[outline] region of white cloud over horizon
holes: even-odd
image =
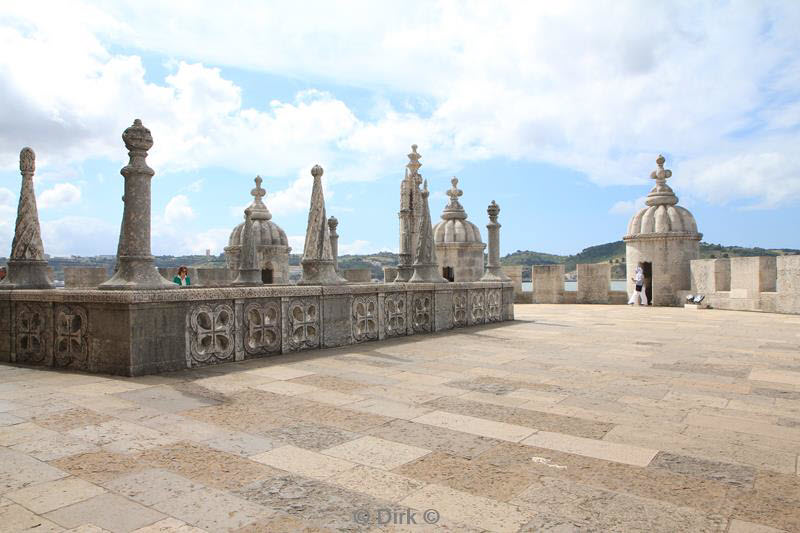
[[[71,183],[57,183],[51,188],[45,190],[38,195],[37,200],[37,207],[41,209],[45,209],[66,207],[80,202],[81,198],[81,192],[80,188]]]
[[[279,5],[244,2],[229,6],[210,2],[187,10],[185,4],[138,1],[95,6],[85,3],[36,2],[0,5],[0,46],[15,53],[0,56],[0,95],[7,104],[0,109],[0,168],[15,166],[19,145],[34,144],[44,169],[68,166],[91,158],[126,159],[119,135],[137,115],[152,130],[156,142],[148,162],[160,174],[217,165],[244,173],[296,177],[266,198],[274,215],[308,209],[310,165],[325,161],[327,183],[373,180],[398,171],[411,142],[419,144],[426,168],[448,170],[493,157],[543,162],[582,172],[590,181],[602,185],[645,183],[659,151],[664,151],[681,192],[710,203],[737,202],[766,210],[800,202],[800,158],[796,149],[800,127],[800,33],[800,3],[733,3],[713,5],[597,2],[521,3],[378,3]],[[301,79],[307,87],[287,101],[273,99],[262,110],[243,105],[242,89],[224,76],[226,66]],[[324,82],[400,95],[413,106],[381,100],[370,110],[356,112],[340,96],[314,88]],[[151,80],[137,53],[157,53],[174,59],[164,80]]]

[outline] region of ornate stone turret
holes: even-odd
[[[124,131],[122,138],[129,153],[129,164],[119,171],[125,179],[123,202],[124,207],[117,261],[117,270],[113,277],[97,288],[104,289],[129,290],[176,288],[174,284],[161,276],[154,265],[154,259],[151,253],[151,182],[154,172],[146,163],[147,152],[153,146],[153,139],[149,129],[144,127],[140,119],[136,119],[131,127]]]
[[[451,181],[452,187],[446,192],[451,199],[442,212],[441,219],[433,228],[438,262],[444,277],[451,281],[478,281],[484,273],[484,250],[486,246],[482,241],[480,232],[477,226],[467,220],[468,216],[458,199],[464,194],[458,187],[458,179],[454,176]]]
[[[413,266],[413,274],[409,282],[412,283],[438,283],[447,281],[438,273],[438,265],[432,227],[428,200],[429,194],[427,183],[425,180],[423,189],[421,193],[422,199],[422,214],[418,231],[418,237],[415,260]]]
[[[499,232],[501,225],[497,221],[500,210],[500,208],[493,199],[487,209],[490,221],[487,225],[488,233],[488,243],[489,251],[486,271],[481,280],[484,281],[510,281],[510,278],[504,273],[500,264],[499,253]]]
[[[629,293],[634,290],[633,282],[629,280],[634,277],[636,267],[641,263],[645,274],[645,290],[649,301],[655,305],[678,305],[677,291],[690,289],[690,261],[697,258],[699,254],[699,242],[703,236],[698,231],[695,219],[689,211],[678,205],[678,198],[666,182],[672,175],[671,170],[664,168],[665,158],[660,154],[656,161],[657,167],[649,176],[656,182],[646,198],[646,206],[638,211],[629,222],[627,234],[623,238],[626,244],[626,263]]]
[[[26,147],[21,150],[19,166],[22,178],[15,229],[11,252],[8,263],[8,271],[7,276],[0,284],[0,289],[50,289],[55,287],[49,277],[42,242],[33,181],[33,177],[35,170],[35,152],[30,148]]]
[[[405,176],[401,184],[401,208],[399,213],[400,225],[400,247],[398,273],[395,282],[407,282],[411,277],[413,270],[412,265],[416,259],[415,255],[417,247],[418,231],[422,210],[421,193],[420,186],[423,180],[418,171],[421,166],[419,160],[421,156],[417,151],[417,147],[415,143],[412,147],[412,152],[408,154],[409,162],[406,167]]]
[[[330,234],[331,250],[334,262],[334,268],[338,273],[338,242],[339,236],[337,232],[338,223],[338,219],[332,216],[328,219],[328,223]]]
[[[228,269],[239,272],[242,268],[261,271],[260,283],[273,284],[285,284],[289,282],[289,252],[291,251],[286,234],[272,219],[272,215],[262,200],[268,192],[261,187],[263,180],[259,175],[254,180],[256,186],[249,192],[253,197],[253,201],[245,210],[245,221],[236,226],[231,233],[228,246],[224,248]],[[256,252],[255,265],[248,266],[242,264],[245,251],[249,249],[245,242],[248,217],[252,223],[249,233]],[[255,283],[254,274],[249,274],[251,281]]]
[[[301,263],[303,270],[299,285],[335,285],[348,283],[342,278],[335,271],[333,255],[331,249],[330,230],[326,216],[325,204],[321,180],[324,171],[321,166],[316,165],[310,170],[314,180],[313,184],[303,257]]]

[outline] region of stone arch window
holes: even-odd
[[[267,263],[263,265],[261,272],[262,283],[267,284],[274,284],[274,271],[273,266],[271,262],[267,262]]]
[[[450,266],[446,266],[442,268],[442,277],[443,277],[449,282],[454,282],[454,268]]]

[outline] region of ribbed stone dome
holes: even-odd
[[[698,234],[697,223],[692,214],[686,209],[677,205],[678,198],[666,183],[666,179],[672,175],[671,171],[663,168],[665,160],[662,155],[657,158],[658,170],[651,172],[651,178],[656,180],[656,185],[650,192],[646,200],[646,206],[637,212],[630,221],[628,226],[627,237],[633,237],[638,235],[671,233],[686,234]]]
[[[255,178],[256,187],[251,192],[254,198],[253,203],[244,211],[250,214],[253,223],[252,228],[256,246],[288,246],[288,240],[285,232],[278,225],[271,221],[272,215],[264,204],[261,199],[267,192],[261,188],[262,179],[259,176]],[[233,229],[229,239],[229,247],[241,247],[243,239],[243,231],[245,227],[245,222],[242,222]]]
[[[433,229],[434,235],[434,242],[437,244],[452,243],[475,243],[482,244],[480,231],[476,225],[467,220],[467,214],[457,199],[464,193],[457,188],[458,179],[454,177],[451,181],[452,187],[447,193],[450,197],[450,201],[443,211],[441,216],[442,220],[435,225]]]
[[[288,240],[284,231],[276,224],[270,220],[253,220],[253,233],[256,240],[256,245],[279,245],[288,246]],[[242,232],[246,223],[242,222],[233,229],[229,239],[229,246],[242,246]]]

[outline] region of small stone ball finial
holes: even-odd
[[[659,154],[658,158],[657,158],[656,162],[659,168],[663,168],[664,162],[665,164],[665,159],[663,155]]]
[[[418,146],[417,144],[411,144],[412,152],[416,153]]]
[[[260,186],[263,181],[259,174],[254,180],[256,187],[251,190],[251,195],[255,198],[257,202],[261,202],[261,200],[268,192]]]
[[[314,165],[311,170],[311,174],[316,180],[316,178],[320,178],[323,174],[324,172],[323,168],[319,165]]]
[[[144,127],[140,119],[135,119],[132,125],[123,132],[122,137],[126,147],[130,151],[147,151],[153,146],[153,139],[150,131],[148,128]]]
[[[330,229],[333,230],[338,227],[338,220],[336,217],[332,216],[328,218],[328,224]]]
[[[21,173],[31,173],[35,172],[35,152],[29,147],[24,147],[20,153],[19,165]]]

